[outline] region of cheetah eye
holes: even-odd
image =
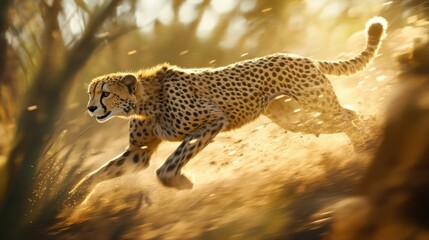
[[[102,93],[102,97],[108,97],[110,94],[110,92],[103,91]]]

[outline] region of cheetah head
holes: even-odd
[[[104,122],[113,117],[127,117],[133,114],[137,102],[135,94],[137,83],[137,78],[131,74],[117,73],[103,76],[93,79],[88,87],[89,101],[87,106],[88,112],[91,116],[95,116],[98,122]]]

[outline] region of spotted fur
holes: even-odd
[[[143,169],[148,166],[150,157],[162,140],[181,141],[180,145],[157,171],[160,182],[166,186],[180,188],[189,188],[193,184],[180,172],[186,163],[213,140],[219,132],[238,128],[255,119],[264,111],[271,100],[281,95],[287,95],[295,99],[307,113],[315,113],[329,126],[347,134],[354,143],[361,142],[357,116],[353,111],[344,108],[340,105],[330,82],[324,74],[348,75],[362,70],[375,56],[386,30],[386,21],[381,18],[374,18],[367,24],[367,46],[356,58],[344,61],[316,61],[309,58],[279,53],[239,62],[221,68],[185,69],[167,64],[163,64],[150,69],[145,69],[135,73],[119,73],[109,74],[93,79],[88,89],[90,97],[88,108],[90,114],[96,116],[98,121],[103,122],[114,116],[130,118],[130,127],[129,146],[126,151],[83,179],[72,192],[84,195],[95,185],[101,181],[119,176],[127,172]]]

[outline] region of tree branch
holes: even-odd
[[[59,32],[58,15],[61,9],[60,0],[54,0],[52,6],[43,6],[47,10],[46,17],[45,47],[46,51],[31,88],[27,94],[26,103],[21,111],[12,148],[7,160],[10,174],[7,183],[6,198],[0,212],[0,239],[15,239],[19,237],[19,228],[26,224],[25,212],[28,198],[32,188],[35,167],[52,132],[57,115],[64,103],[75,75],[86,62],[101,42],[95,35],[101,26],[122,1],[112,0],[94,17],[89,21],[88,26],[80,39],[70,50],[66,51]],[[26,106],[37,105],[37,110],[27,111]]]

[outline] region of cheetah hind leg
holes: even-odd
[[[188,135],[172,155],[171,154],[165,162],[156,172],[160,181],[164,186],[179,189],[190,189],[193,187],[193,183],[183,174],[181,172],[182,167],[193,157],[211,142],[216,135],[224,129],[227,124],[227,120],[221,118],[202,125],[195,131]]]
[[[351,111],[352,110],[344,109],[353,113],[353,118],[349,121],[349,125],[345,128],[344,132],[346,133],[352,144],[356,152],[363,152],[369,150],[374,147],[377,143],[377,134],[373,131],[377,126],[375,118],[371,117],[365,119],[361,119],[358,115]]]
[[[337,110],[324,112],[323,114],[317,111],[320,108],[311,106],[309,107],[304,106],[303,114],[298,117],[298,122],[290,122],[284,115],[285,110],[289,115],[291,111],[290,107],[293,105],[288,102],[284,102],[283,98],[275,100],[271,103],[264,114],[274,122],[275,124],[284,129],[293,132],[300,132],[306,134],[313,134],[318,137],[321,134],[327,134],[346,133],[356,152],[360,152],[366,149],[371,145],[366,141],[369,136],[369,129],[366,122],[362,122],[357,114],[352,110],[338,106]]]
[[[337,117],[334,121],[332,121],[333,126],[336,126],[343,132],[347,135],[356,153],[357,152],[363,152],[369,149],[374,142],[370,141],[371,135],[371,127],[374,126],[369,126],[370,122],[362,121],[360,117],[353,111],[343,107],[341,117]]]

